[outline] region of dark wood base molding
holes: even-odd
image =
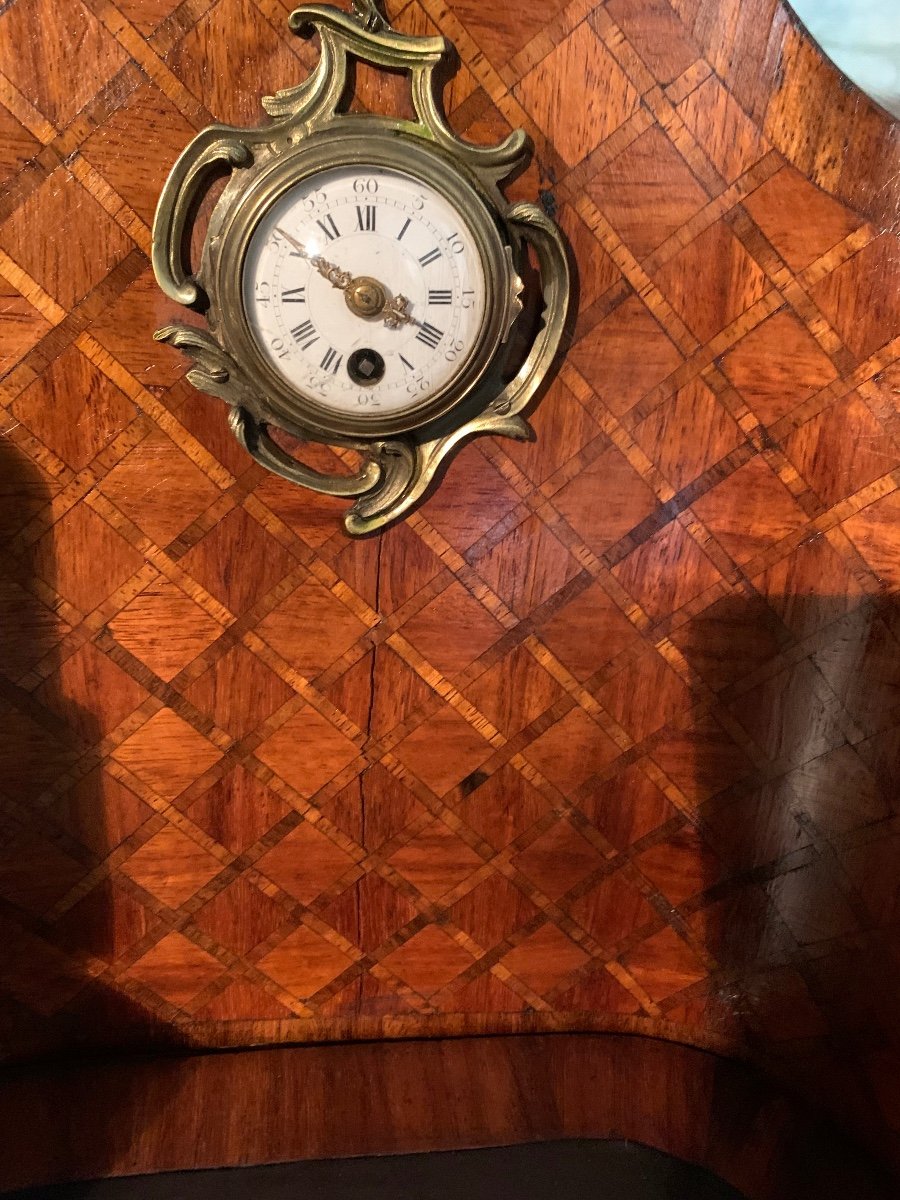
[[[811,1112],[744,1066],[696,1049],[642,1037],[566,1034],[294,1047],[183,1057],[119,1060],[8,1070],[0,1087],[0,1121],[5,1131],[0,1186],[6,1189],[71,1180],[180,1169],[524,1143],[575,1137],[628,1139],[707,1168],[754,1200],[826,1200],[853,1194],[855,1200],[885,1200],[896,1192],[879,1178],[879,1169]]]

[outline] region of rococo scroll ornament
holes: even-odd
[[[161,194],[153,230],[153,267],[167,296],[204,314],[209,329],[170,324],[154,336],[185,351],[195,363],[187,378],[199,389],[228,402],[232,432],[255,459],[270,470],[304,487],[356,500],[344,518],[350,534],[371,533],[408,511],[424,496],[443,461],[474,434],[493,433],[523,439],[533,436],[522,412],[535,395],[559,348],[567,313],[570,279],[564,243],[557,227],[536,204],[507,202],[500,184],[521,170],[532,156],[528,136],[518,130],[492,148],[458,140],[444,117],[438,80],[455,55],[444,37],[408,37],[391,28],[372,0],[355,0],[352,15],[326,5],[305,5],[292,12],[289,26],[302,37],[321,36],[320,62],[304,83],[262,100],[271,122],[249,131],[216,124],[199,133],[177,161]],[[353,59],[409,75],[415,120],[348,112],[348,72]],[[325,475],[302,463],[276,441],[273,428],[299,439],[357,450],[361,462],[355,474]],[[202,198],[223,173],[229,178],[210,215],[199,267],[194,273],[185,251]],[[534,250],[540,284],[525,288],[529,244]]]

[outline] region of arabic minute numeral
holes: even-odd
[[[452,362],[456,360],[463,349],[464,345],[463,341],[454,339],[445,351],[445,358],[448,362]]]
[[[470,309],[473,305],[474,289],[464,289],[462,293],[462,309]]]
[[[461,254],[464,250],[464,244],[459,234],[455,232],[450,234],[447,240],[452,252],[456,254]]]
[[[425,321],[422,325],[416,335],[416,339],[422,342],[431,349],[435,349],[443,336],[444,331],[437,328]]]
[[[308,213],[313,211],[316,207],[327,199],[327,193],[316,189],[311,192],[301,200],[303,209]]]

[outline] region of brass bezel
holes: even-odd
[[[500,215],[475,176],[461,170],[443,152],[398,128],[395,122],[379,116],[347,116],[339,129],[317,134],[252,167],[223,197],[210,223],[200,274],[210,298],[208,322],[231,352],[262,379],[272,415],[320,440],[383,437],[422,429],[465,401],[487,372],[505,336],[505,308],[490,298],[509,294],[512,273],[501,235]],[[486,300],[484,316],[473,350],[446,384],[423,401],[392,416],[342,415],[289,385],[265,356],[250,328],[243,299],[243,273],[247,250],[260,220],[287,191],[320,172],[347,165],[392,169],[426,182],[452,204],[475,240],[484,273]]]

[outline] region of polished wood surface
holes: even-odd
[[[0,1187],[165,1170],[528,1143],[571,1138],[619,1138],[656,1148],[709,1170],[754,1200],[893,1200],[895,1186],[840,1135],[748,1068],[692,1048],[650,1039],[605,1035],[554,1035],[369,1043],[251,1051],[179,1059],[155,1058],[14,1070],[0,1081],[0,1124],[5,1134],[0,1165]]]
[[[150,336],[174,311],[157,293],[148,264],[149,225],[162,178],[192,132],[212,120],[259,122],[258,94],[297,82],[316,51],[288,34],[282,0],[86,0],[65,16],[41,0],[14,0],[0,8],[2,403],[2,801],[0,1027],[8,1060],[86,1051],[558,1030],[632,1031],[748,1056],[831,1108],[880,1154],[900,1163],[898,891],[900,483],[896,200],[896,125],[837,76],[777,0],[615,0],[496,5],[418,0],[390,10],[402,30],[439,30],[456,42],[463,65],[448,94],[454,126],[478,142],[524,125],[537,143],[536,165],[510,189],[557,211],[579,266],[579,310],[568,355],[535,414],[536,444],[484,440],[467,447],[422,511],[376,540],[349,543],[339,525],[342,503],[294,489],[252,465],[227,432],[223,407],[186,384],[184,361]],[[396,82],[359,72],[360,104],[393,108]],[[320,450],[310,460],[340,467],[337,453]]]

